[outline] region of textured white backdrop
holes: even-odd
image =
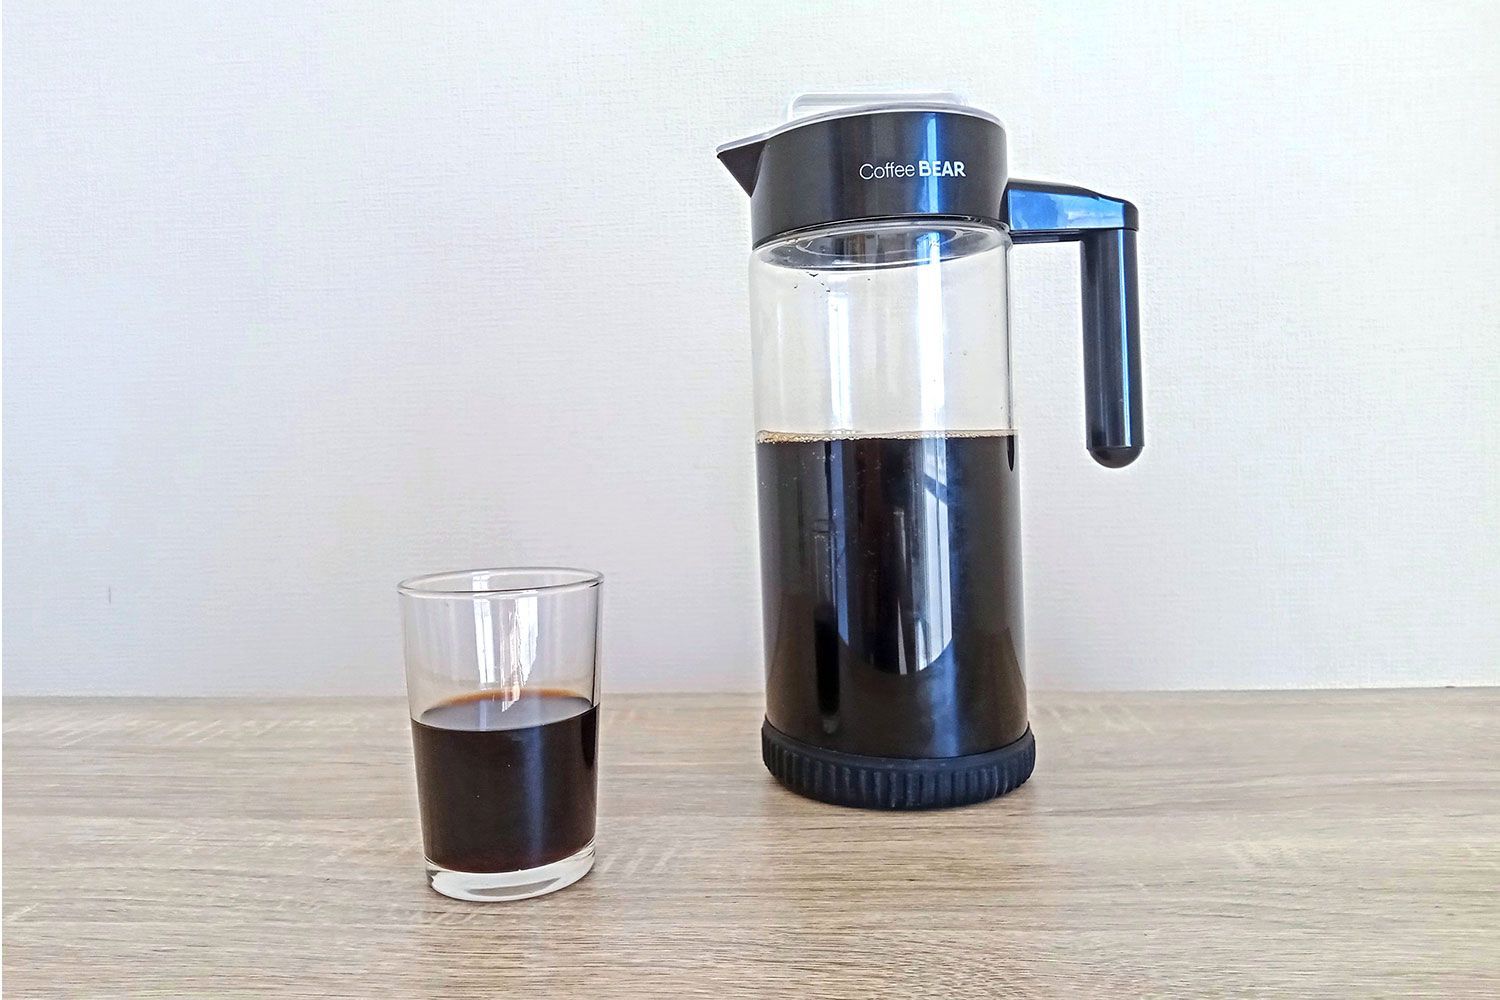
[[[796,91],[864,86],[960,90],[1007,122],[1014,175],[1083,183],[1139,203],[1148,452],[1123,473],[1095,467],[1082,447],[1076,251],[1032,246],[1014,254],[1016,395],[1024,464],[1029,677],[1039,687],[1239,687],[1496,683],[1500,665],[1500,3],[1098,3],[414,4],[6,2],[4,12],[4,668],[6,693],[393,692],[401,687],[394,582],[421,570],[548,560],[607,571],[607,689],[750,689],[760,683],[746,292],[747,206],[712,154],[714,145],[773,124]]]

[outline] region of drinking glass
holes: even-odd
[[[569,568],[533,567],[458,571],[413,578],[400,583],[405,665],[426,868],[431,888],[453,898],[477,901],[517,900],[552,892],[576,882],[592,868],[594,857],[598,715],[599,608],[603,577],[597,572]]]

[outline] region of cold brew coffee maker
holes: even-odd
[[[1004,129],[992,115],[950,100],[893,100],[838,107],[839,101],[804,97],[784,126],[719,148],[719,158],[751,198],[752,252],[750,272],[767,699],[761,744],[767,769],[790,790],[825,802],[871,808],[934,808],[979,802],[1012,790],[1030,777],[1035,754],[1025,698],[1017,432],[1012,418],[1007,260],[1012,244],[1071,241],[1081,244],[1086,445],[1098,464],[1115,469],[1133,462],[1143,447],[1134,205],[1079,188],[1007,178]]]

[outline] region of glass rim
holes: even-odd
[[[553,566],[524,566],[520,567],[490,567],[423,574],[399,581],[397,588],[401,596],[428,599],[464,599],[499,598],[545,594],[558,594],[598,587],[605,579],[601,572],[573,567]],[[532,577],[531,581],[510,586],[494,585],[506,578],[523,578]],[[542,583],[534,579],[544,575],[554,575],[566,577],[558,582]],[[487,578],[484,587],[475,583],[476,578]]]

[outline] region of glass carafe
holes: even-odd
[[[1135,304],[1133,206],[1079,189],[1006,181],[1003,131],[991,116],[959,105],[923,101],[831,109],[719,151],[751,197],[755,245],[750,270],[767,704],[762,746],[768,768],[790,789],[818,799],[848,805],[893,808],[956,805],[996,796],[1027,780],[1035,757],[1025,700],[1019,490],[1008,331],[1008,257],[1013,241],[1077,239],[1084,243],[1085,352],[1090,452],[1105,466],[1128,465],[1142,445]]]

